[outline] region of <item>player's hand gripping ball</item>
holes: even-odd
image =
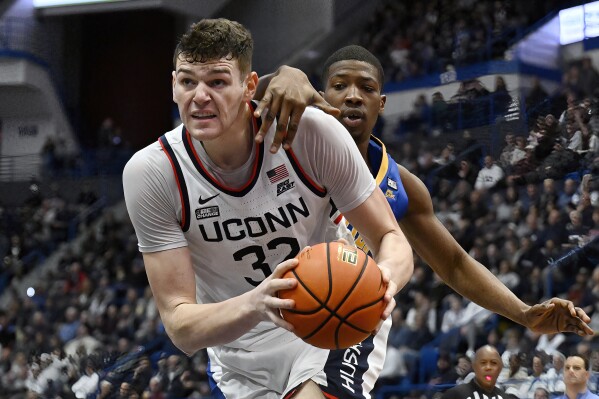
[[[383,281],[381,272],[375,261],[360,249],[337,242],[316,244],[300,254],[298,266],[286,273],[282,278],[295,278],[298,282],[296,288],[289,290],[282,290],[278,292],[280,298],[295,300],[295,309],[281,309],[281,316],[293,325],[297,336],[314,346],[327,349],[338,349],[347,348],[361,342],[373,332],[380,321],[385,305],[383,298],[387,287]]]

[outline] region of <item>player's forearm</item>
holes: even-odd
[[[175,345],[185,353],[190,355],[201,349],[212,346],[225,344],[235,340],[255,326],[259,321],[242,295],[222,302],[211,304],[181,304],[177,306],[163,319],[167,333]]]
[[[491,311],[502,315],[522,325],[526,326],[525,312],[531,307],[524,303],[483,265],[478,262],[464,252],[460,252],[452,261],[453,266],[447,269],[451,272],[441,276],[445,282],[457,292],[481,306]]]
[[[468,255],[461,247],[449,232],[433,214],[421,217],[416,217],[410,223],[401,225],[416,252],[441,278],[445,283],[461,295],[473,301],[481,306],[521,324],[525,325],[524,313],[529,307],[519,299],[484,266]],[[421,231],[426,231],[427,235],[423,236]]]
[[[397,292],[403,288],[411,278],[413,273],[413,254],[412,249],[407,240],[401,231],[393,231],[384,235],[380,243],[380,246],[376,258],[377,264],[388,269],[391,273],[391,280],[397,285]]]

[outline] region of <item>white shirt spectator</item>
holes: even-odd
[[[99,376],[97,372],[93,372],[91,375],[85,374],[80,377],[72,386],[72,390],[77,398],[84,399],[90,394],[92,394],[97,391],[98,388]]]
[[[559,353],[558,349],[561,344],[566,340],[566,336],[560,332],[556,334],[544,334],[539,337],[537,344],[535,349],[540,352],[544,352],[549,355],[553,355]]]
[[[564,371],[565,357],[561,352],[555,351],[552,356],[552,365],[545,374],[547,384],[547,388],[550,393],[561,393],[565,391],[564,375]]]
[[[453,328],[461,325],[459,323],[463,317],[464,310],[462,304],[461,300],[458,296],[454,295],[448,296],[449,307],[443,314],[441,326],[441,332],[446,333]]]
[[[582,133],[579,129],[568,139],[567,144],[567,149],[569,149],[573,151],[581,151],[582,149]]]
[[[476,190],[489,189],[495,186],[504,176],[504,172],[502,168],[494,163],[492,156],[485,156],[485,165],[479,172],[474,187]]]

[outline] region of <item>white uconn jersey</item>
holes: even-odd
[[[161,137],[159,142],[172,167],[176,179],[182,207],[179,221],[188,244],[196,277],[197,303],[208,303],[219,302],[244,293],[254,288],[270,275],[275,267],[284,260],[295,257],[304,246],[333,239],[330,235],[336,226],[332,220],[341,220],[331,206],[330,199],[325,189],[312,181],[302,170],[292,151],[278,151],[275,155],[265,150],[264,144],[256,145],[251,177],[243,187],[234,189],[223,185],[210,174],[195,150],[192,139],[184,127],[180,126]],[[272,344],[273,339],[288,341],[296,337],[292,334],[270,322],[263,322],[242,337],[226,345],[253,350]],[[272,129],[265,141],[272,138]]]

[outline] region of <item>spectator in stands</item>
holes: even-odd
[[[142,394],[145,389],[149,384],[150,380],[152,376],[152,371],[150,359],[144,355],[138,361],[134,368],[132,377],[130,381],[132,389],[140,395]]]
[[[142,395],[142,398],[147,399],[166,399],[166,396],[164,392],[159,378],[155,376],[150,379],[148,386]]]
[[[478,224],[489,212],[486,200],[486,193],[481,190],[474,190],[469,194],[468,202],[464,210],[464,217],[469,219]]]
[[[457,173],[457,177],[461,180],[465,180],[471,186],[469,187],[474,187],[479,171],[477,167],[473,165],[470,161],[466,159],[462,159],[459,163],[459,165]]]
[[[537,386],[534,393],[533,399],[549,399],[550,395],[548,389],[542,386]]]
[[[585,166],[592,163],[599,155],[599,130],[597,131],[591,131],[588,144],[588,151],[585,157]]]
[[[430,331],[427,322],[427,313],[418,312],[415,316],[414,321],[412,325],[405,324],[398,333],[394,342],[388,342],[394,349],[388,349],[387,354],[391,355],[390,366],[395,368],[400,376],[406,376],[412,381],[416,381],[419,352],[422,347],[430,342],[434,337]]]
[[[532,140],[529,142],[535,144],[535,157],[538,162],[542,162],[554,149],[554,144],[557,139],[561,139],[561,129],[560,124],[553,114],[548,114],[543,117],[538,117],[534,128],[529,137]]]
[[[554,141],[553,150],[541,163],[534,171],[525,174],[515,181],[517,182],[538,183],[546,178],[562,179],[566,174],[578,170],[580,164],[579,161],[579,155],[575,152],[564,147],[564,146],[560,140]]]
[[[439,156],[435,158],[434,162],[439,166],[447,166],[454,162],[455,158],[455,146],[453,142],[449,142],[442,148]]]
[[[26,383],[29,371],[26,354],[22,351],[18,351],[12,355],[7,370],[0,370],[0,395],[5,395],[12,398],[24,394],[27,388]],[[3,352],[11,353],[9,347],[2,347]]]
[[[458,152],[462,158],[470,161],[474,166],[478,167],[481,163],[483,159],[483,150],[484,146],[473,135],[471,131],[467,129],[465,129],[462,134],[461,138],[458,142]]]
[[[520,330],[516,328],[510,328],[504,332],[502,339],[505,348],[502,352],[502,360],[505,367],[502,372],[502,376],[509,378],[513,378],[520,370],[520,366],[525,378],[528,374],[528,370],[522,365],[523,356],[521,354],[525,352],[525,341],[522,337],[522,334]],[[521,356],[516,359],[511,356],[515,354]]]
[[[64,349],[65,353],[69,356],[76,356],[76,354],[82,347],[84,353],[88,355],[93,353],[101,347],[102,343],[96,338],[90,335],[89,326],[84,323],[77,326],[77,332],[75,338],[69,341],[65,344]]]
[[[430,385],[449,384],[455,384],[459,376],[456,371],[451,359],[451,355],[446,352],[441,352],[437,358],[436,369],[432,376],[428,382]]]
[[[486,324],[492,315],[492,313],[486,309],[481,307],[475,303],[470,301],[465,307],[461,318],[456,322],[457,326],[445,337],[440,346],[445,347],[449,344],[453,343],[454,349],[458,348],[461,343],[466,343],[466,355],[472,357],[477,344],[480,338],[485,332]]]
[[[432,126],[433,130],[437,129],[444,130],[450,130],[450,126],[448,126],[449,119],[448,109],[448,105],[444,98],[442,93],[437,91],[432,94],[431,115]]]
[[[573,283],[568,287],[567,292],[567,297],[571,299],[577,306],[581,307],[585,307],[591,305],[593,301],[590,288],[590,283],[591,283],[589,270],[585,267],[580,267],[577,271]]]
[[[507,133],[504,138],[505,142],[506,143],[501,152],[499,158],[498,163],[501,167],[505,169],[511,165],[513,153],[514,149],[516,148],[515,137],[513,133]]]
[[[527,143],[525,137],[521,136],[517,136],[515,139],[515,147],[511,154],[510,164],[506,167],[511,171],[512,167],[519,162],[526,157],[527,152],[526,147]]]
[[[583,148],[582,144],[583,138],[581,128],[577,122],[568,122],[565,129],[566,133],[566,141],[564,144],[567,149],[576,152],[580,152]]]
[[[77,308],[73,306],[69,306],[65,311],[65,322],[60,326],[59,331],[59,336],[62,342],[65,343],[76,337],[77,331],[80,324],[79,316],[79,312]]]
[[[413,104],[413,108],[407,117],[401,121],[402,127],[402,131],[417,131],[422,130],[426,123],[428,126],[431,116],[431,108],[426,99],[426,96],[423,94],[419,94]]]
[[[440,399],[463,399],[480,397],[481,398],[488,397],[490,398],[507,397],[507,394],[500,388],[496,386],[497,379],[503,367],[500,356],[496,348],[487,345],[478,349],[475,354],[473,362],[473,368],[475,376],[473,380],[468,383],[461,384],[444,392]]]
[[[414,143],[410,141],[403,141],[399,150],[398,163],[405,166],[408,170],[415,171],[417,170],[418,166],[417,156],[417,152],[414,147]]]
[[[568,239],[567,235],[567,231],[564,223],[561,211],[557,209],[552,209],[547,216],[545,224],[543,228],[540,232],[538,238],[539,242],[545,242],[551,239],[555,244],[559,246],[564,243],[566,243]]]
[[[445,298],[448,308],[443,312],[442,321],[440,329],[442,333],[447,333],[455,327],[459,326],[461,320],[464,312],[462,298],[455,294],[450,294]]]
[[[484,166],[478,173],[474,188],[477,190],[489,190],[494,188],[497,184],[503,180],[504,176],[504,172],[502,168],[494,162],[494,158],[490,155],[486,155],[484,159]]]
[[[567,233],[569,237],[574,236],[579,236],[581,237],[588,233],[591,226],[584,224],[583,217],[581,212],[575,209],[568,213],[569,221],[566,226]]]
[[[507,287],[514,291],[516,290],[520,283],[520,276],[515,272],[513,267],[511,261],[507,259],[501,259],[499,265],[499,269],[497,275],[498,279],[504,283]]]
[[[508,184],[521,184],[525,181],[522,176],[535,170],[539,163],[539,162],[535,155],[535,148],[536,148],[533,144],[529,144],[524,147],[525,152],[524,157],[515,162],[509,170],[509,174],[506,179]]]
[[[589,391],[588,384],[590,375],[588,358],[577,354],[566,358],[564,369],[564,378],[565,390],[563,395],[557,398],[560,399],[599,399],[599,397]]]
[[[533,356],[532,361],[532,374],[525,379],[521,384],[517,397],[520,399],[534,399],[534,394],[537,387],[545,387],[546,385],[545,377],[544,372],[544,361],[542,356],[538,353]]]
[[[167,364],[168,372],[162,381],[167,397],[177,398],[186,397],[190,393],[184,384],[183,378],[186,368],[184,362],[187,360],[178,354],[172,354],[167,359]]]
[[[436,313],[432,305],[431,300],[428,295],[424,293],[424,287],[412,287],[413,305],[407,312],[405,321],[408,326],[413,327],[417,325],[416,319],[419,314],[424,315],[426,324],[430,332],[433,333],[436,331]],[[417,276],[421,274],[423,281],[425,277],[423,268],[417,266],[415,274]]]
[[[552,357],[552,366],[550,369],[556,366],[553,356],[557,354],[559,359],[560,352],[558,352],[559,347],[566,341],[566,335],[559,333],[554,334],[543,334],[537,335],[536,344],[535,350],[540,353],[546,353]],[[563,358],[562,360],[561,367],[563,367]],[[535,337],[534,333],[532,336]]]
[[[517,391],[519,390],[522,382],[528,378],[528,372],[524,366],[522,366],[522,353],[514,352],[509,355],[508,368],[504,368],[498,378],[497,381],[504,390]]]
[[[546,373],[546,381],[548,389],[551,393],[563,393],[565,389],[564,380],[564,367],[566,358],[563,353],[555,351],[552,356],[552,367],[549,368]]]
[[[99,379],[98,368],[95,363],[95,360],[91,358],[87,358],[85,362],[84,370],[84,374],[73,384],[71,388],[76,398],[87,399],[88,395],[92,394],[96,392],[98,388]]]
[[[543,180],[542,189],[540,194],[539,205],[539,209],[541,216],[545,216],[549,210],[556,206],[557,202],[558,195],[555,179],[547,178]]]
[[[574,206],[573,202],[573,196],[575,195],[578,188],[578,182],[572,178],[566,178],[564,181],[563,189],[561,190],[559,195],[557,205],[562,209],[568,207],[572,210]]]
[[[470,382],[474,377],[474,373],[472,370],[472,359],[464,354],[459,354],[457,360],[456,367],[455,367],[458,377],[455,384],[461,384]]]
[[[590,374],[588,384],[589,390],[596,393],[599,386],[599,353],[595,350],[592,354],[590,360]]]
[[[402,331],[405,325],[405,321],[403,317],[403,312],[401,307],[396,307],[392,312],[390,317],[392,318],[392,325],[389,333],[387,351],[383,368],[380,374],[379,379],[382,381],[396,381],[396,379],[406,373],[405,369],[400,370],[397,366],[399,361],[399,348],[404,332]]]

